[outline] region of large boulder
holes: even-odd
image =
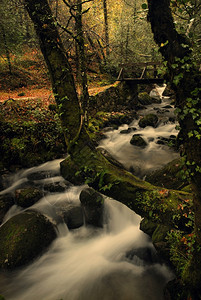
[[[40,189],[33,187],[26,187],[28,188],[21,189],[17,189],[15,192],[15,198],[16,204],[24,208],[30,207],[31,206],[41,199],[43,197],[43,193]]]
[[[80,201],[82,205],[83,211],[84,212],[85,224],[90,225],[92,225],[98,227],[103,227],[103,217],[104,203],[104,199],[102,195],[91,188],[87,188],[83,190],[82,191],[80,195]]]
[[[139,126],[142,128],[146,128],[144,127],[149,126],[156,127],[158,120],[158,119],[157,115],[153,114],[147,114],[149,115],[145,115],[142,119],[139,120]]]
[[[26,264],[30,262],[44,251],[51,243],[56,237],[56,232],[54,226],[45,216],[38,212],[34,211],[27,211],[14,216],[10,219],[0,227],[0,267],[4,269],[13,269],[21,266]]]
[[[15,204],[14,202],[14,198],[12,194],[8,193],[6,194],[0,195],[0,224],[1,224],[6,213],[10,208],[11,206]]]
[[[130,141],[130,145],[131,144],[135,146],[137,146],[143,148],[147,146],[147,144],[145,140],[138,134],[134,134],[131,139]]]

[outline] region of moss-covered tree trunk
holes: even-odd
[[[167,63],[168,71],[168,78],[176,94],[176,106],[178,113],[178,117],[180,128],[179,141],[181,145],[181,153],[185,158],[188,170],[191,180],[194,193],[195,227],[198,242],[201,246],[201,84],[201,74],[198,70],[198,67],[192,62],[190,44],[186,37],[181,35],[176,31],[173,20],[170,7],[170,0],[148,0],[149,13],[148,14],[148,19],[151,23],[152,31],[154,35],[155,42],[157,43],[164,58]],[[197,270],[190,270],[195,273],[196,279],[198,284],[201,278],[200,275],[201,261],[196,258]]]
[[[80,134],[84,135],[85,142],[90,141],[82,124],[82,119],[81,109],[75,87],[74,80],[69,62],[68,61],[68,56],[65,50],[56,26],[56,22],[52,15],[52,13],[48,3],[46,0],[36,0],[34,1],[24,0],[25,6],[34,24],[36,32],[38,36],[42,53],[47,64],[57,105],[60,118],[61,119],[67,146],[70,150],[71,145],[74,144],[75,140]]]

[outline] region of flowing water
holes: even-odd
[[[161,167],[179,156],[176,152],[166,145],[157,144],[161,137],[166,139],[172,136],[176,136],[178,132],[175,128],[175,123],[169,120],[174,120],[174,109],[169,104],[169,98],[166,96],[161,104],[154,104],[147,106],[147,109],[139,111],[139,117],[152,113],[157,114],[159,118],[159,125],[155,128],[148,126],[144,128],[140,128],[138,124],[139,120],[135,120],[130,124],[121,126],[116,130],[105,131],[106,138],[101,141],[99,146],[107,150],[120,162],[129,170],[133,171],[134,174],[142,178],[148,173]],[[130,140],[134,134],[139,134],[147,143],[147,147],[141,148],[130,144]],[[120,132],[129,128],[133,129],[125,135]]]
[[[0,294],[4,295],[7,300],[115,300],[163,300],[163,288],[168,281],[172,279],[173,275],[165,265],[160,263],[152,243],[148,236],[138,229],[141,218],[124,205],[110,198],[105,198],[104,217],[104,227],[99,229],[85,226],[69,231],[65,223],[58,223],[57,228],[57,237],[46,253],[37,259],[31,264],[17,271],[0,273]],[[107,139],[101,142],[104,147],[109,150],[128,168],[132,165],[134,169],[138,166],[142,176],[153,167],[158,167],[172,159],[178,155],[166,147],[156,144],[158,136],[168,137],[172,134],[176,134],[173,124],[167,123],[162,116],[160,126],[154,129],[150,128],[140,129],[135,121],[130,125],[137,128],[136,133],[141,133],[149,143],[146,149],[142,150],[129,144],[130,139],[133,133],[126,135],[120,134],[120,129],[127,128],[127,124],[116,131],[107,132]],[[79,195],[84,186],[73,186],[64,192],[60,193],[51,193],[45,196],[32,207],[45,214],[52,219],[55,219],[55,210],[65,202],[79,205]],[[8,182],[8,188],[0,193],[12,192],[23,184],[27,182],[30,174],[41,171],[50,171],[49,178],[34,181],[34,184],[64,181],[59,174],[60,159],[29,169],[12,176]],[[9,211],[4,218],[4,222],[14,215],[21,212],[22,208],[15,205]],[[150,106],[143,114],[154,110],[154,106]],[[163,103],[157,107],[162,107]]]

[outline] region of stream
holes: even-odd
[[[163,289],[166,283],[174,277],[172,273],[166,265],[160,262],[150,238],[139,229],[141,218],[127,207],[111,198],[105,197],[104,216],[104,228],[97,228],[84,226],[70,231],[64,222],[57,223],[57,238],[51,245],[46,253],[41,256],[31,264],[16,271],[0,273],[0,294],[4,295],[6,300],[115,300],[164,300]],[[121,162],[126,168],[134,170],[134,174],[144,178],[147,173],[164,165],[179,155],[166,145],[158,144],[159,137],[167,138],[177,134],[174,123],[169,121],[173,116],[173,108],[163,108],[169,104],[169,98],[164,98],[162,103],[151,105],[146,109],[138,113],[142,115],[157,111],[159,118],[160,125],[156,128],[151,127],[139,128],[137,119],[129,125],[123,125],[117,130],[110,130],[105,133],[107,138],[101,141],[100,146],[111,152],[113,156]],[[59,172],[61,160],[55,160],[20,172],[9,178],[8,186],[1,194],[12,192],[18,187],[27,182],[30,174],[48,170],[50,175],[46,178],[34,181],[33,183],[42,185],[50,182],[54,184],[64,181]],[[51,219],[55,219],[55,208],[61,207],[64,202],[80,205],[79,198],[80,193],[85,186],[71,186],[64,192],[47,194],[31,207],[40,211]],[[130,140],[134,133],[141,134],[149,145],[144,149],[131,145]],[[14,215],[22,211],[21,207],[14,205],[7,213],[4,219],[4,223]],[[129,128],[135,128],[135,131],[125,134],[119,132]]]

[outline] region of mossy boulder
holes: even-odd
[[[102,227],[103,225],[103,217],[104,203],[104,199],[102,195],[91,188],[87,188],[83,190],[82,191],[80,195],[80,201],[83,209],[85,221],[86,224],[91,225],[98,227]]]
[[[0,224],[1,224],[6,213],[13,204],[14,206],[14,198],[12,194],[8,193],[6,194],[0,195]]]
[[[140,103],[140,104],[144,105],[148,105],[153,103],[153,98],[151,98],[147,92],[142,92],[138,94],[138,99]]]
[[[43,195],[43,193],[40,189],[33,187],[30,187],[22,189],[17,189],[15,192],[15,198],[16,204],[24,208],[30,207],[31,206],[41,199]]]
[[[45,216],[38,212],[34,211],[27,211],[14,216],[10,219],[0,227],[0,267],[4,269],[13,269],[19,267],[28,263],[44,252],[44,251],[51,243],[56,237],[56,233],[55,229],[53,225]]]
[[[142,119],[139,120],[139,126],[142,128],[146,128],[144,127],[149,126],[156,127],[158,120],[158,119],[157,115],[153,114],[147,114],[149,115],[145,115]]]
[[[134,134],[131,139],[130,141],[130,145],[131,144],[135,146],[143,148],[147,146],[147,144],[145,140],[139,135],[138,134]]]

